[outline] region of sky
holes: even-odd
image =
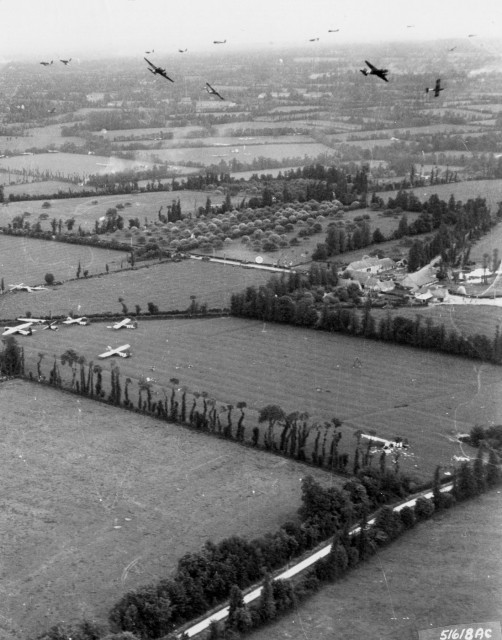
[[[377,42],[436,39],[465,38],[474,33],[479,38],[502,38],[502,2],[496,0],[332,0],[0,0],[0,23],[2,27],[0,58],[5,60],[47,57],[51,58],[108,55],[136,55],[152,49],[159,54],[172,54],[181,48],[196,52],[211,51],[216,46],[225,46],[232,50],[253,46],[262,48],[292,45],[318,46],[322,43]],[[213,40],[226,40],[227,45],[213,45]],[[309,43],[310,38],[319,38],[319,43]],[[339,29],[338,33],[328,33],[328,29]]]

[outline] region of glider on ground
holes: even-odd
[[[129,343],[121,346],[114,349],[112,349],[109,345],[104,353],[98,355],[99,358],[104,358],[111,357],[116,355],[120,357],[126,358],[131,356],[130,347]]]
[[[6,336],[15,334],[28,335],[32,335],[33,331],[31,327],[32,327],[32,322],[28,322],[12,327],[5,327],[4,331],[1,336]]]
[[[10,291],[25,291],[30,292],[42,290],[46,290],[47,288],[43,286],[30,286],[23,284],[25,283],[19,283],[21,284],[13,285],[9,285],[10,287]]]
[[[90,324],[88,318],[86,317],[73,318],[69,316],[61,323],[68,325],[77,324],[82,326],[86,326]]]
[[[132,329],[136,329],[138,325],[137,321],[131,320],[130,318],[126,318],[110,326],[106,327],[110,329],[118,330],[122,328]]]

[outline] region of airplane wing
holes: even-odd
[[[145,57],[144,56],[144,60],[155,70],[158,68],[150,61]]]
[[[366,65],[373,71],[377,71],[377,68],[370,63],[369,61],[365,60]]]
[[[160,70],[156,72],[158,73],[163,77],[168,80],[174,83],[174,80],[170,78],[164,70]]]
[[[106,358],[114,355],[115,351],[116,350],[108,350],[103,353],[98,355],[99,358]]]

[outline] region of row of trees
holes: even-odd
[[[85,621],[77,625],[58,625],[38,636],[37,640],[146,640],[164,637],[169,640],[180,637],[174,628],[228,598],[229,613],[223,623],[212,622],[209,629],[207,640],[236,640],[251,630],[268,624],[319,590],[325,584],[340,580],[352,569],[419,523],[459,502],[475,497],[500,484],[500,461],[493,450],[480,450],[474,462],[463,462],[453,475],[451,491],[442,491],[440,466],[435,470],[432,498],[418,497],[413,506],[405,506],[397,510],[385,505],[377,509],[372,526],[368,524],[371,505],[365,490],[358,480],[351,480],[340,489],[323,487],[310,477],[304,479],[302,485],[302,505],[299,511],[300,522],[287,522],[277,532],[251,541],[235,536],[216,544],[207,541],[200,552],[187,554],[181,558],[174,576],[129,592],[116,603],[109,615],[110,625],[115,634]],[[322,541],[331,538],[330,552],[293,581],[272,579],[272,573],[299,555],[313,548]],[[252,584],[261,584],[261,594],[255,602],[245,605],[243,590]]]
[[[337,288],[335,272],[317,264],[310,272],[309,276],[290,274],[286,277],[273,277],[266,285],[249,287],[242,293],[232,295],[230,309],[232,315],[295,325],[367,338],[428,349],[490,362],[502,365],[502,336],[498,327],[492,339],[482,334],[463,335],[452,329],[448,331],[444,325],[435,325],[430,317],[425,319],[418,313],[414,319],[399,315],[393,315],[390,311],[378,321],[372,313],[370,301],[366,301],[363,309],[354,307],[359,301],[359,288],[354,284]]]

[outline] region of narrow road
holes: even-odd
[[[329,554],[332,545],[330,543],[283,572],[275,576],[274,580],[287,580],[300,573],[320,560]],[[207,629],[211,622],[224,620],[228,615],[229,607],[225,606],[210,615],[184,631],[190,638],[195,636]],[[424,497],[429,499],[433,497],[433,491],[426,491],[415,495],[392,509],[397,513],[407,506],[411,507],[415,505],[418,498]],[[262,589],[262,585],[245,594],[243,599],[246,604],[255,600],[260,596]],[[452,490],[454,484],[450,483],[441,488],[441,492],[448,492]],[[358,533],[360,529],[359,525],[356,525],[350,529],[349,535],[354,535]],[[372,526],[376,522],[374,517],[367,522],[368,526]]]

